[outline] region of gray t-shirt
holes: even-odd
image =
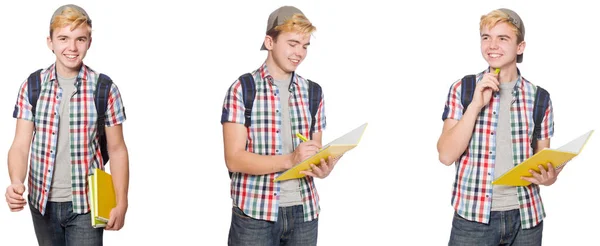
[[[500,84],[500,92],[494,96],[500,96],[500,101],[498,116],[498,123],[496,133],[496,155],[494,171],[494,175],[495,179],[499,177],[514,167],[513,156],[513,150],[511,128],[511,115],[510,110],[513,98],[513,92],[516,81],[512,81],[512,82]],[[494,185],[493,188],[492,202],[491,211],[505,211],[519,208],[517,188],[513,186]]]
[[[58,76],[59,85],[62,90],[62,97],[59,106],[58,142],[53,174],[49,196],[49,201],[56,202],[67,202],[72,201],[72,181],[71,183],[72,175],[71,166],[70,139],[70,100],[76,90],[75,85],[76,77],[69,78],[65,78]]]
[[[289,105],[290,89],[290,78],[281,81],[274,79],[274,83],[278,88],[282,118],[282,127],[280,136],[282,137],[283,150],[283,154],[288,154],[294,151],[291,128]],[[279,207],[285,207],[303,204],[300,190],[300,184],[298,179],[291,179],[280,182]]]

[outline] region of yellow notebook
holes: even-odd
[[[594,131],[591,130],[561,147],[557,149],[553,149],[545,148],[532,156],[520,164],[511,169],[491,183],[494,185],[519,186],[526,186],[531,184],[530,182],[521,179],[521,176],[532,177],[531,173],[529,173],[529,169],[539,172],[540,170],[538,166],[541,164],[547,169],[547,163],[551,163],[554,168],[559,168],[575,157],[580,154],[583,148]]]
[[[105,227],[110,217],[111,210],[116,207],[116,197],[112,180],[112,176],[108,173],[100,169],[94,169],[94,173],[88,177],[89,189],[89,199],[91,214],[92,225],[94,228]]]
[[[305,176],[299,172],[310,169],[310,164],[320,165],[320,159],[324,159],[327,160],[328,156],[337,157],[356,147],[358,144],[366,128],[368,123],[364,123],[364,124],[348,133],[324,146],[319,152],[300,163],[291,168],[280,175],[273,182],[279,181],[301,178]]]

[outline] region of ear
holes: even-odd
[[[269,51],[273,49],[274,44],[275,40],[271,37],[272,36],[266,35],[264,40],[264,44],[267,50],[269,50]]]
[[[48,36],[47,39],[47,45],[50,50],[54,53],[54,51],[52,45],[52,40],[50,36]]]
[[[92,38],[90,34],[89,38],[88,49],[90,48],[92,43]]]
[[[526,43],[527,42],[523,41],[519,44],[518,45],[517,54],[520,55],[524,53],[524,50],[526,46]]]

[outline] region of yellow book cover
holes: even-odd
[[[88,186],[89,190],[88,194],[89,200],[90,212],[92,227],[95,228],[101,228],[106,227],[106,222],[100,221],[102,220],[97,220],[95,216],[96,212],[95,211],[95,204],[96,196],[93,179],[94,181],[94,176],[93,174],[88,176]]]
[[[520,164],[511,169],[491,183],[494,185],[519,186],[526,186],[531,184],[530,182],[521,179],[521,176],[528,177],[532,177],[531,173],[529,173],[529,169],[539,172],[540,170],[538,166],[541,164],[547,167],[547,163],[551,163],[554,168],[559,168],[571,160],[576,156],[580,154],[583,148],[594,131],[591,130],[561,147],[557,149],[553,149],[545,148],[532,156]]]
[[[319,152],[300,163],[288,170],[279,175],[274,181],[274,182],[292,179],[303,178],[305,175],[299,172],[310,169],[310,164],[320,165],[320,159],[325,159],[326,161],[328,157],[331,156],[335,158],[349,151],[357,146],[368,124],[369,123],[364,123],[364,124],[333,141],[323,147]]]
[[[110,215],[111,210],[116,207],[116,197],[112,180],[112,176],[108,173],[100,169],[95,169],[93,184],[95,196],[95,203],[94,218],[104,222],[108,222]]]

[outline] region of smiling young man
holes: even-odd
[[[443,130],[437,145],[440,161],[447,165],[456,164],[456,174],[453,188],[452,203],[455,210],[449,245],[541,245],[543,225],[542,221],[545,216],[539,185],[552,185],[560,172],[549,165],[547,169],[541,166],[541,173],[532,172],[533,177],[525,178],[533,184],[522,187],[492,185],[491,182],[538,151],[549,146],[554,130],[553,111],[551,102],[548,95],[539,134],[534,134],[534,104],[537,93],[543,93],[543,89],[531,83],[522,76],[516,64],[522,62],[526,44],[524,40],[525,30],[522,19],[513,11],[508,9],[499,9],[482,16],[480,22],[481,52],[489,67],[475,76],[467,76],[451,85],[442,119],[444,120]],[[463,98],[469,98],[469,81],[476,82],[470,104],[463,106]],[[494,72],[500,68],[498,75]]]
[[[102,245],[103,228],[96,229],[92,227],[91,218],[88,201],[87,177],[95,168],[104,169],[104,161],[100,147],[96,120],[98,116],[94,98],[99,74],[82,63],[91,42],[91,20],[83,8],[75,5],[65,5],[58,8],[53,15],[50,22],[50,34],[47,40],[48,47],[56,56],[56,62],[39,73],[40,85],[30,84],[27,80],[21,84],[13,116],[17,119],[15,136],[8,157],[8,165],[11,184],[7,187],[5,196],[9,207],[13,212],[21,211],[27,205],[32,215],[34,228],[39,245]],[[106,230],[118,230],[122,228],[128,205],[127,197],[129,180],[128,153],[123,137],[122,124],[126,119],[122,100],[118,89],[113,82],[107,90],[107,105],[105,113],[105,131],[113,181],[117,199],[117,206],[110,212],[110,219],[106,226]],[[24,198],[25,188],[24,182],[28,175],[28,197]],[[37,90],[39,97],[30,96]],[[29,171],[27,161],[30,152]]]
[[[318,97],[314,120],[312,120],[309,96],[309,88],[313,89],[319,84],[313,84],[294,72],[306,57],[311,35],[315,28],[299,9],[289,6],[283,6],[271,13],[268,19],[266,35],[261,50],[268,50],[267,59],[261,66],[246,77],[242,76],[230,86],[224,101],[221,121],[223,128],[225,162],[231,174],[231,196],[233,201],[232,218],[229,235],[229,245],[316,245],[317,239],[319,207],[319,197],[312,177],[324,178],[328,176],[338,160],[330,158],[321,161],[321,165],[312,167],[305,178],[273,182],[276,177],[296,164],[313,155],[321,148],[322,132],[326,127],[323,93],[313,93],[313,96]],[[253,100],[253,107],[246,108],[244,99]],[[296,133],[309,137],[308,141],[302,142]],[[244,81],[254,81],[254,87],[246,87]],[[255,97],[250,96],[249,89],[255,91]]]

